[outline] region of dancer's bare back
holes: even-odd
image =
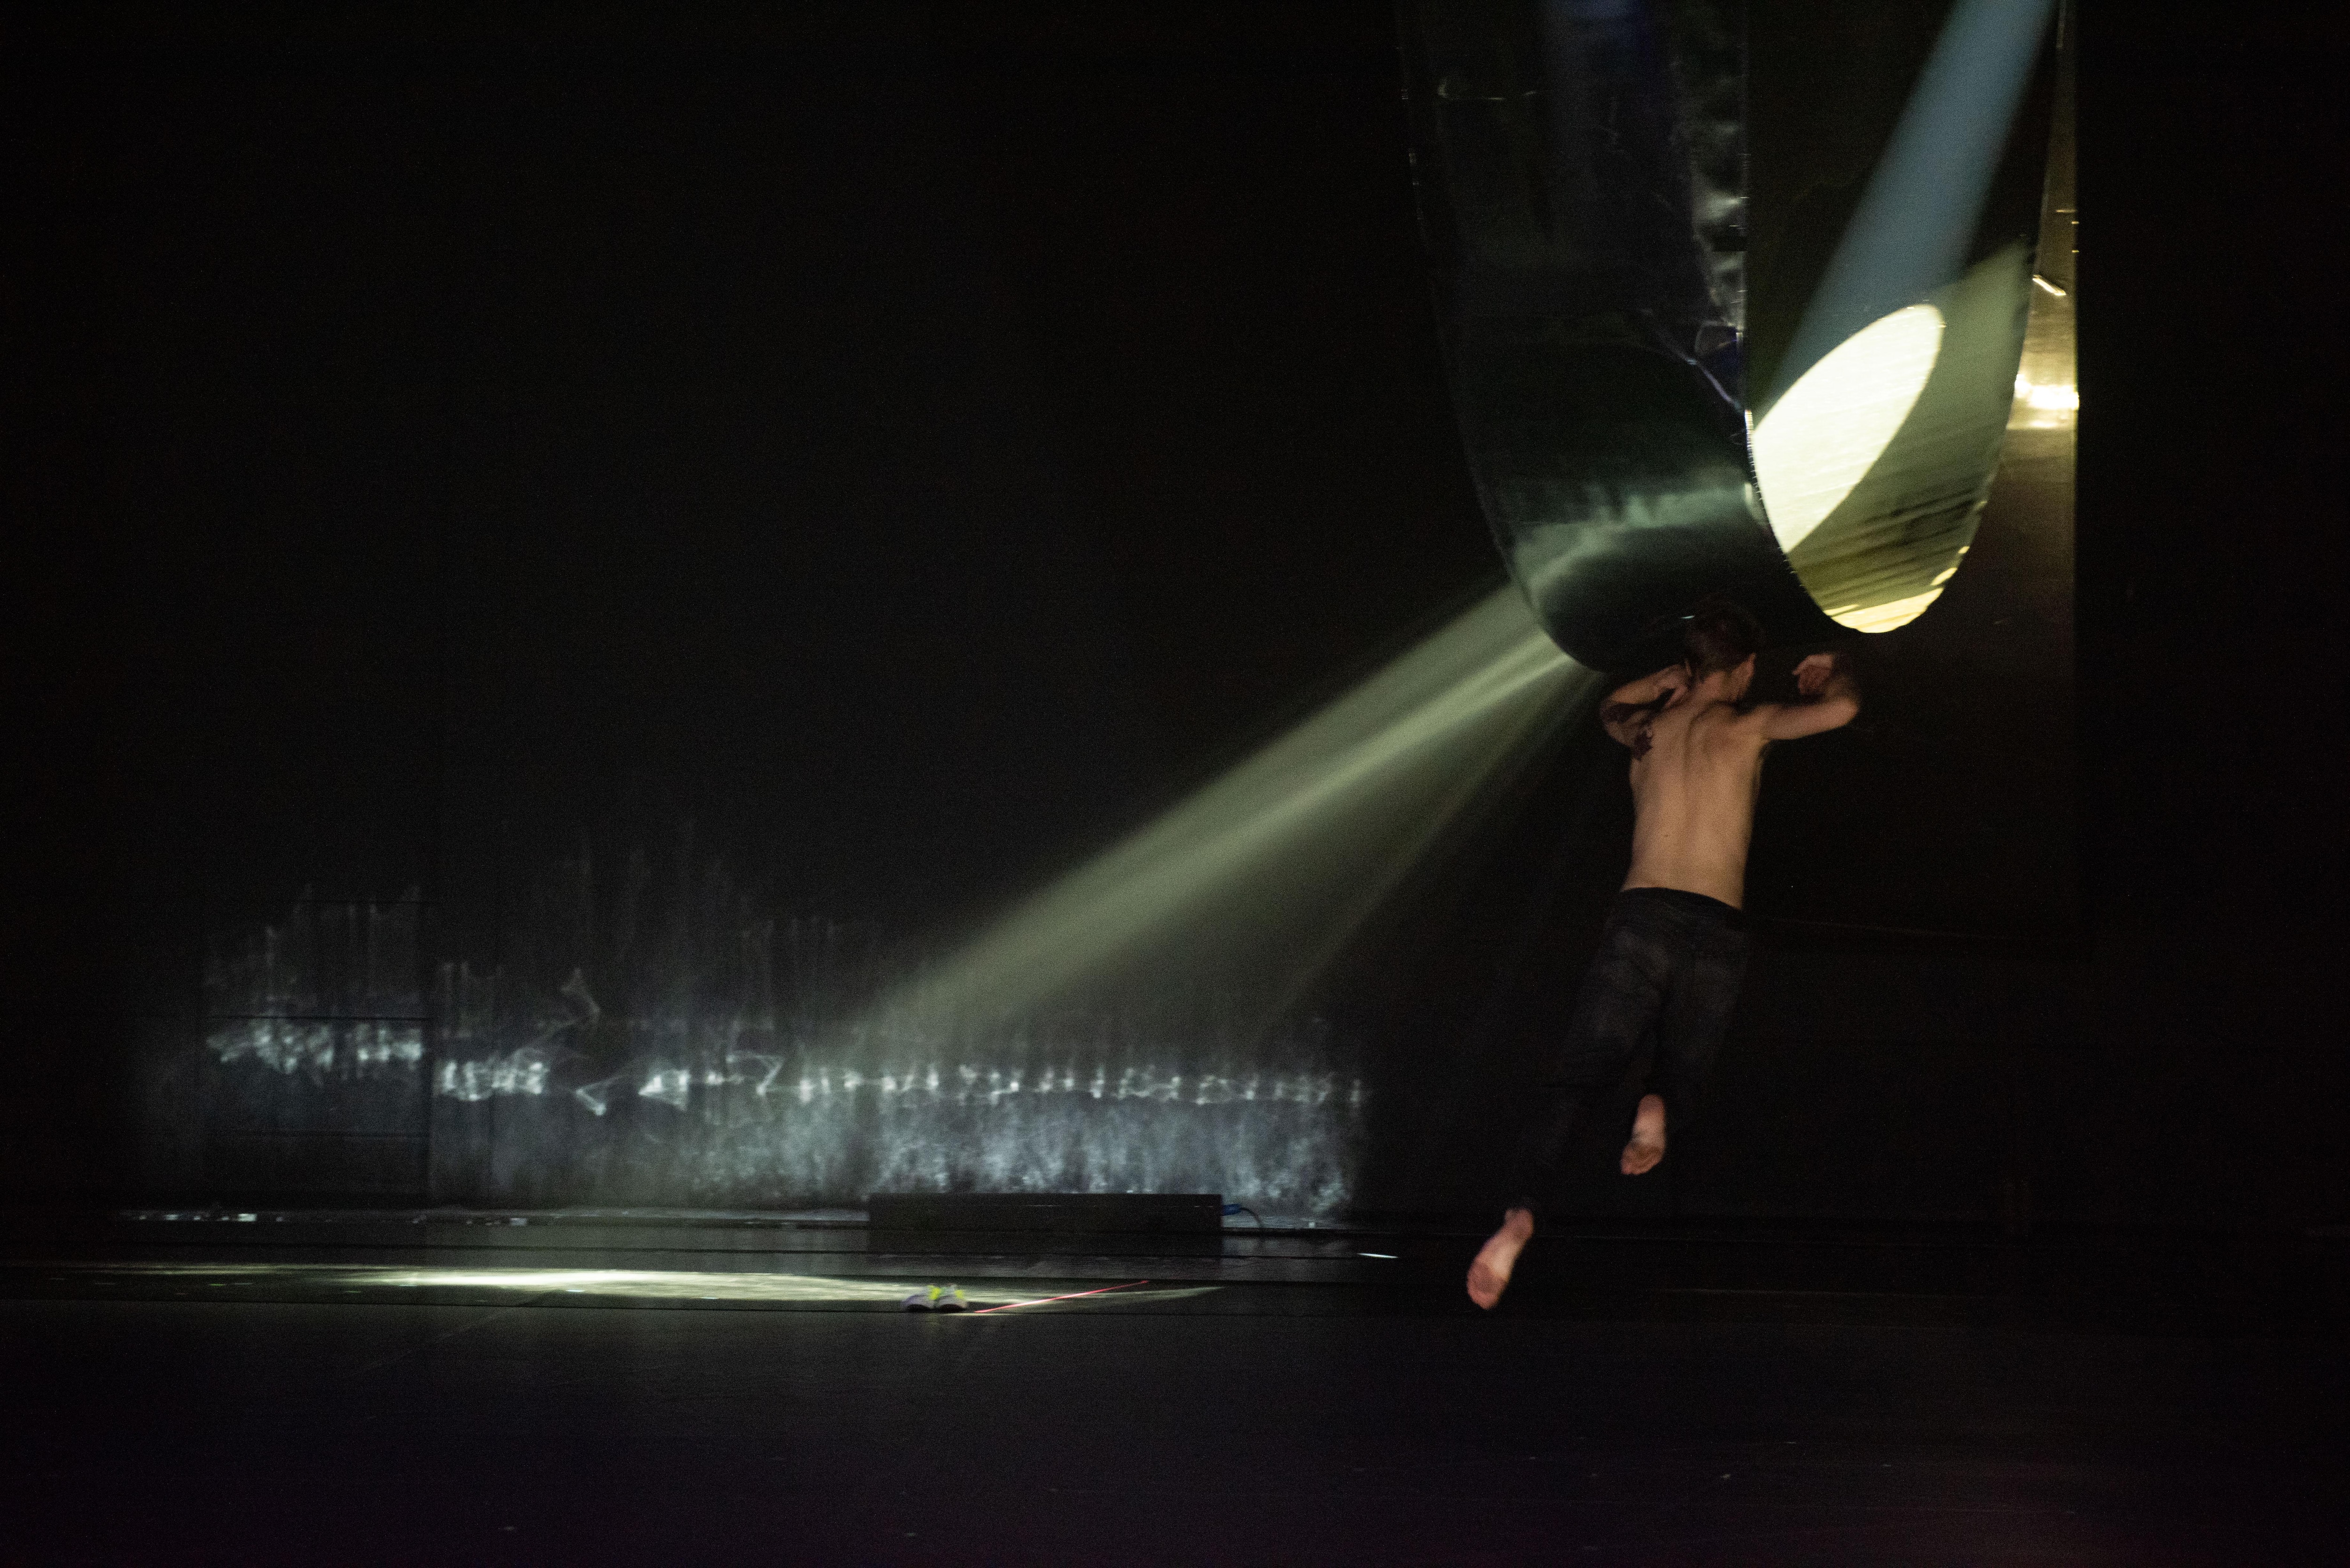
[[[1742,908],[1744,870],[1764,753],[1772,742],[1825,732],[1848,722],[1859,707],[1851,680],[1831,654],[1806,659],[1795,672],[1802,701],[1739,707],[1752,673],[1752,661],[1696,679],[1686,667],[1675,666],[1619,688],[1600,709],[1603,727],[1631,752],[1630,779],[1637,810],[1631,859],[1624,888],[1679,888]]]

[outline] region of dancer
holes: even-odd
[[[1742,981],[1748,950],[1742,912],[1744,870],[1764,754],[1771,742],[1819,733],[1849,723],[1860,707],[1855,682],[1836,655],[1814,653],[1796,667],[1797,701],[1744,705],[1762,634],[1752,616],[1725,598],[1703,601],[1681,624],[1682,662],[1618,688],[1600,708],[1600,723],[1628,752],[1636,814],[1630,868],[1607,919],[1598,950],[1586,971],[1540,1110],[1521,1145],[1505,1220],[1471,1265],[1467,1292],[1481,1307],[1492,1308],[1504,1291],[1586,1104],[1614,1088],[1651,1032],[1657,1047],[1619,1167],[1626,1175],[1646,1174],[1664,1157],[1669,1120],[1685,1116],[1710,1067]]]

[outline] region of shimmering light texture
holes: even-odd
[[[1752,432],[1752,454],[1770,525],[1782,550],[1791,552],[1838,507],[1865,477],[1906,422],[1934,369],[1946,325],[1939,309],[1920,303],[1895,311],[1864,328],[1819,360],[1775,403]]]
[[[363,1075],[383,1069],[413,1071],[423,1056],[423,1031],[420,1024],[372,1020],[319,1022],[263,1017],[218,1022],[207,1032],[206,1044],[214,1059],[224,1064],[251,1061],[279,1074],[329,1071],[340,1063]]]
[[[204,963],[199,1073],[176,1079],[182,1090],[163,1102],[172,1115],[203,1121],[209,1179],[263,1190],[284,1172],[271,1166],[279,1157],[346,1160],[332,1180],[348,1181],[369,1154],[406,1147],[397,1140],[419,1136],[432,1023],[419,986],[417,940],[421,905],[415,894],[381,901],[300,899],[283,921],[216,939]]]
[[[1503,587],[1152,823],[1030,897],[916,982],[894,990],[869,1016],[879,1027],[899,1019],[1019,1017],[1056,1001],[1133,983],[1136,975],[1209,974],[1242,992],[1268,1017],[1296,998],[1395,888],[1526,763],[1565,716],[1591,699],[1597,678],[1558,652],[1513,587]]]
[[[993,1056],[973,1056],[984,1039],[908,1033],[856,1040],[828,1030],[808,1038],[757,1036],[765,1051],[735,1046],[754,1032],[733,1021],[660,1042],[624,1074],[575,1088],[514,1064],[512,1055],[445,1065],[438,1093],[447,1102],[494,1098],[496,1116],[483,1134],[514,1175],[500,1193],[654,1199],[681,1195],[763,1203],[823,1199],[858,1203],[869,1190],[1115,1191],[1211,1190],[1248,1196],[1285,1213],[1325,1214],[1345,1203],[1365,1097],[1359,1080],[1316,1063],[1330,1055],[1326,1041],[1281,1032],[1243,1057],[1187,1029],[1153,1036],[1147,1021],[1131,1016],[1105,1022],[1095,1040],[1033,1029],[1025,1041],[995,1040]]]
[[[414,982],[348,985],[412,927],[413,903],[324,912],[308,903],[220,953],[212,971],[203,1096],[172,1109],[203,1118],[207,1135],[262,1137],[307,1158],[347,1137],[429,1139],[436,1199],[858,1206],[870,1190],[1227,1191],[1263,1211],[1315,1216],[1344,1206],[1366,1099],[1344,1044],[1311,1017],[1246,1028],[1222,998],[1149,996],[1014,1027],[899,1018],[886,1031],[855,1018],[847,999],[869,989],[883,949],[819,919],[774,920],[707,862],[694,877],[702,894],[646,909],[629,900],[650,867],[635,863],[607,890],[582,861],[548,868],[506,937],[513,970],[445,961],[429,997]],[[316,1180],[298,1164],[260,1172],[260,1182]],[[366,1003],[411,1017],[332,1017]]]

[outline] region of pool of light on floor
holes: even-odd
[[[450,1268],[361,1264],[134,1262],[52,1265],[46,1271],[52,1280],[119,1278],[126,1281],[214,1288],[271,1286],[377,1296],[419,1290],[490,1291],[527,1299],[549,1299],[567,1295],[625,1300],[731,1302],[747,1303],[896,1304],[923,1282],[910,1278],[859,1279],[764,1272],[720,1272],[610,1269]],[[1018,1289],[964,1285],[964,1294],[977,1307],[1041,1304],[1033,1281],[1022,1281]],[[1120,1301],[1165,1300],[1206,1294],[1217,1286],[1127,1288],[1117,1293]]]

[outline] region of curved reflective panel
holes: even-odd
[[[1555,639],[1580,662],[1607,670],[1649,667],[1669,656],[1669,621],[1707,593],[1726,592],[1757,613],[1774,644],[1804,644],[1897,625],[1923,610],[1962,558],[1995,467],[2022,340],[2045,138],[2046,71],[2037,68],[2052,0],[1874,0],[1856,9],[1778,0],[1408,0],[1403,17],[1420,206],[1461,434],[1487,515],[1514,576]]]

